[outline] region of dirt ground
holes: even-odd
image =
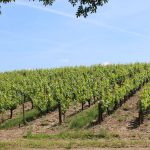
[[[150,138],[150,115],[146,116],[143,124],[139,126],[138,123],[138,103],[139,99],[138,97],[138,93],[133,96],[124,104],[117,110],[112,114],[109,116],[107,116],[101,124],[88,129],[94,131],[92,132],[97,132],[100,130],[104,129],[109,132],[109,131],[118,135],[121,139],[126,140],[138,140],[142,139],[149,140]],[[3,141],[11,139],[19,139],[24,135],[28,132],[27,131],[31,129],[33,134],[38,133],[55,133],[59,132],[56,127],[54,128],[55,125],[58,124],[58,112],[56,109],[56,111],[46,114],[46,115],[31,122],[26,126],[21,127],[21,128],[17,127],[7,130],[0,130],[0,140],[4,140]],[[150,150],[150,148],[141,148],[135,147],[137,148],[122,148],[118,149],[112,148],[82,148],[78,150]],[[71,107],[65,116],[69,116],[74,114],[75,112],[73,107]],[[77,111],[79,111],[81,107],[79,106],[78,105]],[[30,150],[32,149],[27,149]],[[43,150],[45,149],[40,149]],[[75,150],[77,149],[72,149]]]
[[[70,150],[150,150],[150,148],[73,148]],[[24,148],[20,150],[46,150],[48,149],[44,149],[38,148],[39,149],[35,148],[26,148],[24,149]],[[52,149],[55,150],[65,150],[67,149],[57,148]]]
[[[97,131],[101,129],[105,129],[114,133],[118,134],[121,139],[150,139],[150,116],[145,116],[144,123],[139,126],[138,119],[138,114],[139,110],[138,105],[139,98],[137,93],[132,97],[115,112],[111,115],[105,118],[101,125],[96,126],[91,129],[96,132]]]
[[[17,139],[22,137],[31,129],[33,134],[44,133],[50,134],[53,133],[58,133],[59,131],[57,127],[58,125],[58,110],[56,110],[54,111],[46,114],[41,117],[36,119],[36,120],[29,122],[26,126],[18,127],[18,126],[11,129],[8,129],[0,130],[0,140],[6,140]],[[77,105],[76,110],[76,112],[73,106],[72,105],[66,113],[66,118],[71,116],[80,111],[81,111],[81,106],[79,105]],[[14,111],[14,118],[17,114],[21,113],[21,107],[18,107],[18,109]],[[31,106],[28,102],[26,105],[26,110],[31,109]],[[7,112],[6,115],[7,118],[9,116],[9,112]],[[87,103],[85,106],[85,109],[87,109]]]

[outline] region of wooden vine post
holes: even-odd
[[[62,122],[62,114],[61,103],[62,102],[58,101],[58,105],[59,117],[59,123],[61,126]]]
[[[11,107],[10,112],[10,119],[12,119],[13,115],[13,109]]]
[[[98,101],[98,123],[102,123],[100,122],[103,121],[103,114],[102,101]]]
[[[88,100],[88,105],[90,108],[91,104],[91,100]]]
[[[25,108],[24,103],[25,105],[26,97],[24,93],[23,96],[23,100],[22,104],[23,114],[23,124],[25,125],[26,124],[25,113]]]
[[[34,104],[32,98],[31,100],[31,109],[35,108],[34,107]]]
[[[141,104],[141,100],[139,103],[139,124],[142,124],[144,120],[143,112]]]

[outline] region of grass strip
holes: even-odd
[[[6,121],[0,125],[0,129],[5,129],[12,128],[12,127],[21,125],[23,121],[23,117],[21,113],[20,115],[16,116],[16,118],[13,118]],[[31,121],[37,118],[40,114],[40,112],[38,110],[34,109],[26,111],[25,116],[27,122]]]
[[[85,149],[92,148],[129,148],[149,148],[150,146],[150,140],[129,140],[113,139],[105,140],[107,139],[91,140],[48,140],[44,139],[40,140],[21,140],[21,139],[17,141],[0,141],[0,150],[9,150],[16,149],[14,150],[31,149],[46,149],[48,150],[58,148],[58,149],[62,148],[64,149],[81,148],[87,148]]]
[[[98,109],[96,104],[95,106],[93,106],[90,108],[80,112],[74,116],[70,118],[67,122],[69,124],[69,128],[72,129],[79,129],[85,127],[89,127],[87,126],[91,125],[92,121],[96,119],[98,114]]]

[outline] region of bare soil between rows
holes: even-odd
[[[119,138],[126,140],[138,140],[142,139],[149,140],[150,138],[150,119],[149,115],[146,117],[143,124],[139,126],[138,121],[138,110],[139,112],[138,103],[139,99],[138,95],[138,91],[135,95],[128,99],[126,103],[124,104],[112,114],[104,119],[104,121],[99,125],[94,126],[87,130],[92,130],[93,132],[97,132],[101,130],[104,130],[117,134]],[[58,124],[58,112],[57,110],[55,111],[47,114],[31,122],[26,126],[20,127],[15,127],[11,129],[5,130],[0,130],[0,140],[4,141],[7,140],[13,140],[22,138],[27,132],[27,131],[31,129],[33,134],[42,133],[51,134],[51,133],[55,134],[60,132],[59,127],[55,126],[57,127],[53,127]],[[121,148],[118,150],[147,150],[147,148]],[[67,112],[66,116],[70,116],[74,114],[75,112],[73,107],[71,107]],[[89,148],[89,150],[95,150],[99,149],[104,150],[115,150],[115,148]],[[80,111],[80,106],[78,106],[77,111]],[[88,148],[81,148],[81,150],[87,149],[88,150]]]
[[[58,111],[56,108],[56,110],[46,114],[41,117],[34,120],[30,122],[28,122],[28,124],[24,126],[19,127],[19,126],[14,127],[10,129],[6,129],[0,130],[0,140],[6,140],[17,139],[22,138],[25,134],[26,136],[27,132],[31,130],[32,132],[32,134],[44,133],[49,134],[55,134],[60,132],[59,129],[60,127],[58,121],[59,123],[58,116]],[[66,113],[66,118],[68,118],[72,116],[81,111],[81,106],[77,104],[76,109],[74,109],[74,105],[73,107],[72,105]],[[13,119],[17,114],[22,113],[21,110],[23,108],[19,107],[18,108],[18,109],[14,111],[14,114]],[[29,110],[31,107],[29,103],[27,103],[26,106],[26,110]],[[7,112],[6,114],[7,118],[9,116],[9,112]],[[86,110],[88,107],[86,103],[85,108]],[[63,119],[64,121],[64,118]]]
[[[145,139],[149,140],[150,138],[150,117],[149,115],[145,117],[144,122],[143,124],[139,125],[139,121],[138,119],[139,113],[138,101],[139,103],[138,91],[135,95],[128,99],[126,103],[125,103],[117,110],[112,114],[104,119],[104,121],[99,125],[92,128],[92,130],[96,132],[100,130],[100,129],[104,129],[107,131],[114,132],[112,133],[118,134],[121,139],[141,139]]]

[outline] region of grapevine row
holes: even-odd
[[[33,107],[37,109],[42,113],[46,111],[48,112],[53,109],[58,107],[60,111],[60,122],[62,122],[61,118],[61,114],[65,114],[67,110],[72,103],[74,104],[81,103],[83,108],[85,103],[88,102],[89,104],[94,103],[101,100],[102,104],[102,112],[108,111],[115,107],[126,97],[130,95],[146,82],[150,76],[150,64],[143,64],[135,63],[137,64],[119,65],[107,65],[109,66],[96,65],[88,67],[83,66],[77,67],[69,67],[53,69],[37,70],[26,70],[0,73],[0,113],[3,113],[9,109],[11,113],[10,117],[12,117],[14,108],[15,110],[18,105],[23,105],[23,113],[24,111],[24,102],[30,101]]]
[[[150,83],[146,84],[142,90],[139,95],[140,100],[139,105],[140,109],[139,107],[139,118],[140,124],[143,123],[144,117],[144,113],[146,113],[150,108]]]

